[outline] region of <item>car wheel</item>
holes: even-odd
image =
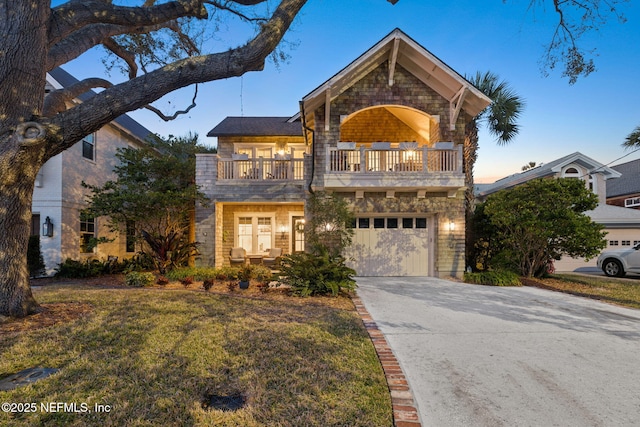
[[[623,268],[620,262],[614,259],[609,259],[604,262],[603,267],[604,272],[607,276],[616,277],[621,277],[625,275]]]

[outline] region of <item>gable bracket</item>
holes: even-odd
[[[388,82],[389,86],[394,86],[394,76],[397,60],[397,56],[399,47],[400,39],[396,37],[394,40],[393,46],[390,53],[389,64],[389,73]]]
[[[325,95],[325,118],[324,129],[327,133],[330,129],[330,113],[331,109],[330,105],[331,101],[331,88],[330,86],[326,88]]]
[[[455,131],[455,124],[459,115],[463,103],[466,96],[469,91],[468,86],[463,86],[454,96],[450,101],[450,131]]]

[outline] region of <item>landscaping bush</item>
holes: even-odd
[[[73,260],[68,258],[62,263],[60,263],[56,269],[55,277],[64,278],[83,278],[96,277],[104,274],[105,267],[105,263],[96,259],[83,261]]]
[[[136,271],[126,274],[125,279],[125,284],[129,286],[136,287],[145,287],[150,286],[155,282],[155,277],[153,273],[147,272],[134,272]]]
[[[522,286],[518,274],[508,271],[484,271],[486,272],[468,273],[464,273],[464,281],[467,283],[473,283],[482,285],[497,286]]]
[[[40,242],[40,235],[34,235],[29,238],[27,254],[27,258],[29,273],[31,277],[37,277],[45,275],[45,266],[41,249]]]
[[[216,276],[216,273],[220,270],[213,267],[183,267],[171,270],[167,272],[166,276],[169,280],[176,281],[181,281],[187,278],[191,278],[192,281],[203,281],[208,278]]]
[[[208,278],[203,281],[203,287],[205,291],[209,291],[214,285],[214,279],[210,278]]]
[[[320,254],[298,253],[284,256],[282,260],[281,273],[281,283],[291,286],[292,292],[297,295],[302,296],[325,295],[336,295],[343,291],[350,291],[356,288],[356,284],[353,278],[355,271],[344,264],[344,257],[330,257],[326,251]]]

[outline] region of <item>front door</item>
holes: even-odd
[[[305,221],[304,217],[300,216],[293,216],[292,219],[292,229],[291,234],[293,237],[293,242],[292,252],[303,252],[305,247],[304,244],[304,227]]]

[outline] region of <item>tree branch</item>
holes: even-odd
[[[128,65],[129,69],[129,79],[134,79],[137,75],[138,67],[136,61],[135,54],[127,50],[114,41],[112,38],[106,38],[102,43],[104,47],[122,59]]]
[[[265,59],[277,46],[302,7],[306,4],[307,0],[282,0],[269,21],[262,25],[258,34],[245,45],[228,51],[183,59],[135,78],[106,89],[84,102],[52,117],[52,124],[59,127],[61,134],[61,140],[50,144],[47,148],[46,157],[49,158],[61,152],[86,135],[95,131],[118,116],[127,112],[142,108],[170,92],[193,84],[239,76],[249,71],[258,71],[264,67]]]
[[[52,10],[48,25],[48,38],[50,46],[55,45],[75,32],[93,24],[109,24],[132,28],[157,25],[183,17],[192,17],[200,19],[208,18],[208,13],[201,0],[172,1],[155,6],[147,7],[134,7],[116,6],[106,2],[90,0],[86,2],[68,2],[54,8]]]
[[[109,81],[98,78],[90,78],[78,82],[63,89],[55,90],[51,92],[45,97],[42,116],[46,117],[50,117],[67,110],[67,103],[80,95],[89,91],[94,88],[109,88],[113,86]]]
[[[191,105],[190,105],[184,110],[176,111],[173,115],[169,116],[164,115],[159,109],[151,105],[144,106],[144,108],[149,110],[153,112],[160,117],[163,121],[170,121],[176,119],[180,115],[186,114],[192,109],[196,106],[196,101],[198,90],[198,86],[196,83],[195,88],[194,95],[192,99]]]
[[[96,24],[85,27],[56,44],[49,49],[47,60],[47,71],[66,63],[78,57],[89,49],[101,44],[110,37],[125,34],[144,34],[148,33],[172,26],[174,21],[169,21],[165,23],[152,26],[144,26],[133,28],[118,25],[102,24]]]

